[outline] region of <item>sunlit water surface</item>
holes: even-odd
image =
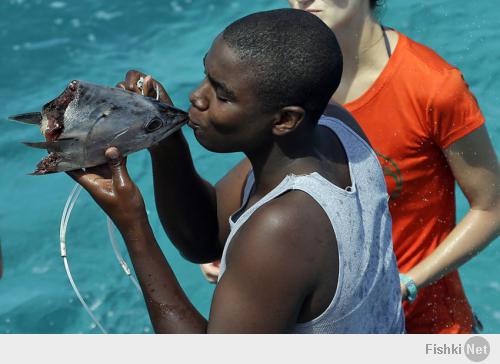
[[[234,0],[122,1],[118,0],[98,1],[1,0],[0,5],[0,120],[2,124],[0,136],[0,235],[5,261],[5,276],[0,282],[0,333],[94,333],[98,331],[76,299],[67,279],[59,253],[58,231],[60,218],[65,201],[73,185],[72,181],[64,174],[41,177],[26,176],[44,154],[20,145],[23,140],[41,140],[37,128],[6,122],[7,115],[37,110],[46,102],[59,94],[70,80],[77,79],[111,85],[121,80],[128,69],[136,68],[151,74],[162,81],[179,107],[187,108],[189,93],[203,77],[202,58],[216,35],[230,22],[250,12],[288,6],[286,1],[257,0],[251,1]],[[477,2],[445,0],[426,1],[406,0],[389,0],[382,17],[385,23],[432,47],[462,70],[477,98],[488,121],[487,125],[496,147],[500,141],[499,112],[500,73],[498,63],[500,56],[500,32],[497,21],[499,3],[492,1]],[[151,328],[142,298],[118,266],[107,238],[105,217],[87,195],[83,194],[75,208],[68,231],[68,253],[75,279],[94,313],[111,333],[149,333]],[[208,314],[213,287],[204,281],[197,266],[183,260],[169,242],[162,230],[155,212],[149,156],[146,152],[140,152],[129,157],[130,172],[144,194],[154,230],[167,257],[189,297],[204,315]],[[500,281],[498,270],[500,248],[498,241],[460,270],[472,305],[483,321],[487,332],[500,334]],[[214,183],[242,157],[238,154],[222,155],[210,153],[199,146],[193,138],[191,130],[186,129],[198,172]],[[468,206],[464,197],[459,196],[458,217],[463,216]]]

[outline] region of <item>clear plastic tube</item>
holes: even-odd
[[[132,282],[139,292],[141,295],[142,293],[141,288],[137,280],[131,273],[131,271],[120,252],[118,245],[115,238],[113,224],[111,219],[108,216],[107,219],[108,235],[112,245],[116,258],[120,264],[126,275],[130,278]]]
[[[67,226],[71,212],[76,202],[81,191],[81,186],[77,184],[73,189],[66,202],[61,219],[60,230],[60,240],[61,256],[62,256],[66,272],[71,285],[77,297],[82,305],[98,328],[100,329],[102,333],[106,334],[107,332],[92,312],[91,310],[80,293],[80,292],[73,279],[67,258],[66,243],[66,234]]]
[[[71,274],[67,257],[63,257],[64,265],[71,285],[76,295],[84,308],[92,319],[93,321],[101,331],[102,333],[107,334],[107,332],[101,324],[100,322],[95,316],[81,295],[73,279]]]
[[[77,183],[73,188],[67,200],[61,217],[60,228],[60,248],[66,272],[71,285],[77,297],[82,305],[101,332],[106,334],[107,332],[93,313],[85,301],[76,285],[72,276],[67,258],[66,241],[66,235],[67,227],[71,213],[80,194],[82,187]],[[136,288],[142,295],[142,291],[136,278],[132,274],[121,253],[114,235],[113,224],[109,216],[107,219],[108,235],[117,260],[125,273],[129,277]]]

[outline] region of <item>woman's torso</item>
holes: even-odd
[[[357,98],[344,105],[354,116],[366,134],[376,152],[384,172],[390,199],[389,203],[393,224],[393,243],[400,271],[406,272],[431,253],[455,226],[455,209],[454,178],[442,150],[450,145],[456,139],[482,125],[483,120],[474,98],[461,78],[461,74],[430,49],[415,42],[399,33],[397,45],[386,65],[370,87]],[[470,321],[470,308],[466,300],[458,276],[455,272],[449,279],[445,287],[449,296],[453,298],[455,303],[447,303],[446,311],[457,312],[463,318],[449,317],[443,321],[462,321],[463,326],[468,326]],[[414,312],[424,304],[432,304],[423,292],[419,296],[421,302],[413,305]],[[435,303],[436,307],[445,305],[444,301]],[[466,106],[455,105],[461,102]]]

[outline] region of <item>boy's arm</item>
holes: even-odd
[[[106,152],[109,162],[109,171],[100,167],[82,171],[74,171],[68,173],[89,192],[95,200],[111,218],[123,236],[139,281],[155,332],[160,333],[215,333],[274,332],[285,333],[295,324],[304,299],[313,289],[317,275],[307,256],[314,253],[306,242],[319,230],[297,215],[291,215],[291,208],[283,208],[274,202],[268,204],[253,215],[233,240],[227,270],[216,290],[209,321],[205,320],[185,295],[155,239],[147,218],[141,194],[128,175],[124,160],[119,158],[116,150],[111,149]]]
[[[160,220],[170,239],[188,260],[198,263],[206,263],[220,258],[224,244],[229,234],[229,216],[240,207],[245,181],[251,167],[250,162],[246,158],[241,161],[231,170],[214,186],[203,179],[196,172],[185,137],[181,133],[169,137],[162,145],[150,150],[152,159],[155,196],[156,206]]]
[[[211,306],[208,333],[288,333],[296,325],[304,303],[314,291],[320,276],[319,272],[321,266],[318,262],[319,252],[317,242],[324,238],[320,236],[325,224],[330,228],[326,231],[331,235],[331,227],[326,216],[320,216],[316,219],[304,219],[303,208],[309,208],[302,205],[300,210],[289,204],[284,204],[278,199],[269,202],[259,208],[244,224],[233,238],[226,256],[226,269],[215,290]]]
[[[198,175],[193,163],[187,142],[180,130],[150,149],[153,171],[155,198],[158,214],[161,222],[170,239],[184,257],[193,262],[201,263],[210,261],[220,258],[223,245],[229,232],[228,217],[239,207],[243,186],[249,167],[249,162],[242,162],[229,173],[214,187]],[[124,81],[117,85],[132,92],[142,93],[146,96],[156,97],[157,92],[161,101],[172,105],[171,100],[162,85],[149,76],[134,70],[128,72]],[[137,83],[142,76],[143,80],[142,89],[138,87]]]
[[[222,252],[222,247],[218,240],[219,226],[218,227],[216,190],[212,185],[200,177],[196,171],[191,157],[188,144],[180,131],[150,150],[152,161],[153,176],[156,206],[159,217],[164,229],[172,242],[186,259],[196,263],[203,263],[214,260],[220,257]]]

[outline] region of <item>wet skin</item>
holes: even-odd
[[[141,194],[128,175],[124,161],[115,148],[107,151],[108,165],[86,171],[70,172],[71,176],[89,191],[95,200],[113,220],[123,236],[140,282],[155,331],[166,333],[282,333],[287,332],[298,322],[306,322],[316,317],[327,308],[336,290],[338,273],[338,256],[336,240],[328,218],[320,206],[302,191],[290,191],[259,208],[234,237],[227,258],[227,268],[214,293],[209,320],[205,320],[193,306],[182,290],[156,241],[149,224]],[[305,174],[316,171],[343,189],[351,184],[344,150],[333,133],[318,133],[318,127],[307,125],[304,109],[292,104],[273,112],[263,112],[250,77],[251,72],[218,37],[205,57],[207,76],[191,96],[190,123],[199,142],[206,147],[219,152],[244,151],[254,171],[256,183],[247,208],[277,185],[288,174]],[[208,262],[220,257],[227,234],[227,217],[236,210],[241,202],[241,185],[231,190],[228,177],[213,187],[196,174],[185,138],[178,132],[150,149],[152,158],[157,208],[163,225],[171,240],[185,257],[194,262]],[[136,83],[143,74],[132,70],[119,86],[137,92]],[[160,85],[150,77],[145,80],[144,89],[147,93]],[[248,169],[249,163],[231,172],[233,176],[242,177]],[[161,86],[161,95],[167,101],[166,94]],[[216,193],[222,188],[226,194]]]

